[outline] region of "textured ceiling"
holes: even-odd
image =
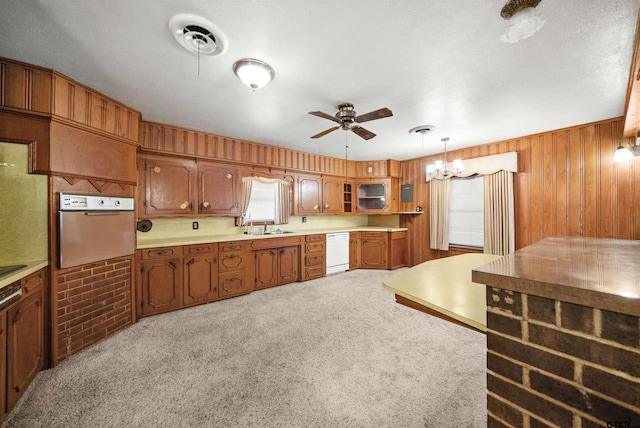
[[[348,142],[350,159],[408,159],[442,151],[441,138],[450,136],[450,150],[623,115],[639,0],[543,0],[536,9],[547,21],[535,36],[510,45],[499,40],[508,23],[499,16],[505,0],[404,0],[400,1],[268,0],[121,0],[99,1],[71,0],[2,0],[0,15],[0,56],[54,69],[142,112],[144,120],[171,124],[227,136],[343,158]],[[224,33],[229,47],[221,56],[201,58],[198,76],[198,57],[179,46],[168,30],[167,22],[177,13],[192,13],[208,19]],[[308,137],[333,126],[333,122],[306,114],[318,110],[334,115],[338,103],[353,102],[359,115],[387,106],[395,116],[362,124],[378,136],[367,142],[351,132],[337,131],[315,141]],[[277,76],[268,86],[253,92],[234,76],[231,65],[244,56],[264,60],[274,68]],[[409,128],[427,124],[437,127],[433,133],[423,136],[409,134]]]

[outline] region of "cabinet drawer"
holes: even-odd
[[[227,253],[221,253],[219,256],[219,272],[226,272],[238,270],[242,270],[246,269],[251,266],[250,261],[252,256],[252,252],[231,252]]]
[[[325,240],[325,236],[327,235],[321,234],[314,234],[312,235],[306,235],[305,240],[305,242],[309,243],[312,242],[324,242]]]
[[[318,265],[316,266],[311,266],[305,267],[305,279],[309,279],[323,277],[325,276],[325,266],[323,265]]]
[[[217,250],[217,244],[214,243],[210,244],[190,245],[184,247],[184,255],[192,255],[208,253],[215,253]]]
[[[363,231],[365,232],[360,232],[360,238],[364,239],[367,238],[382,239],[386,239],[387,235],[387,232],[381,232]]]
[[[285,238],[266,238],[253,240],[251,243],[251,248],[255,250],[265,249],[272,248],[278,248],[283,247],[301,245],[301,237],[287,237]]]
[[[249,242],[247,241],[227,241],[229,242],[225,242],[219,243],[219,251],[222,252],[238,251],[242,251],[248,248]]]
[[[167,258],[171,257],[182,256],[183,252],[183,248],[180,246],[173,247],[165,247],[146,249],[141,250],[142,259],[148,259]]]
[[[325,248],[324,243],[312,243],[310,244],[305,244],[305,252],[308,253],[324,252]]]
[[[324,266],[325,264],[325,257],[324,255],[312,256],[308,255],[306,256],[305,257],[305,265],[308,266],[313,266],[320,265]]]
[[[22,292],[24,297],[28,296],[35,291],[39,287],[43,286],[45,281],[45,269],[42,269],[22,279],[21,284]]]
[[[244,272],[227,272],[219,275],[218,279],[219,287],[219,297],[224,298],[236,296],[250,293],[252,290],[253,283],[249,281]]]

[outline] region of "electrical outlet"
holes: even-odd
[[[302,218],[302,223],[306,223],[307,222],[307,218],[308,217],[304,216]]]
[[[193,221],[195,222],[192,222],[192,229],[195,230],[199,229],[199,223],[197,221]]]

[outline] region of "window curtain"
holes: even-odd
[[[502,170],[484,177],[484,254],[506,255],[515,251],[514,199],[513,178],[513,172]]]
[[[277,207],[275,224],[287,224],[289,220],[290,209],[289,194],[290,196],[291,182],[284,180],[278,180],[276,195],[276,203]]]
[[[249,204],[254,177],[242,177],[242,190],[241,203],[240,207],[241,217],[236,217],[235,226],[243,226],[243,220]]]
[[[448,251],[449,247],[449,207],[450,179],[437,179],[429,181],[430,191],[430,249]]]
[[[289,222],[290,208],[290,203],[289,199],[291,184],[289,181],[280,179],[273,179],[262,177],[243,177],[242,182],[241,217],[236,217],[235,226],[243,226],[243,219],[249,205],[253,181],[268,184],[277,183],[276,197],[277,217],[274,223],[277,224],[285,224]]]

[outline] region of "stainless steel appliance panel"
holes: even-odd
[[[133,211],[59,211],[59,255],[61,268],[71,267],[108,259],[134,254],[136,241],[135,230],[135,216]]]

